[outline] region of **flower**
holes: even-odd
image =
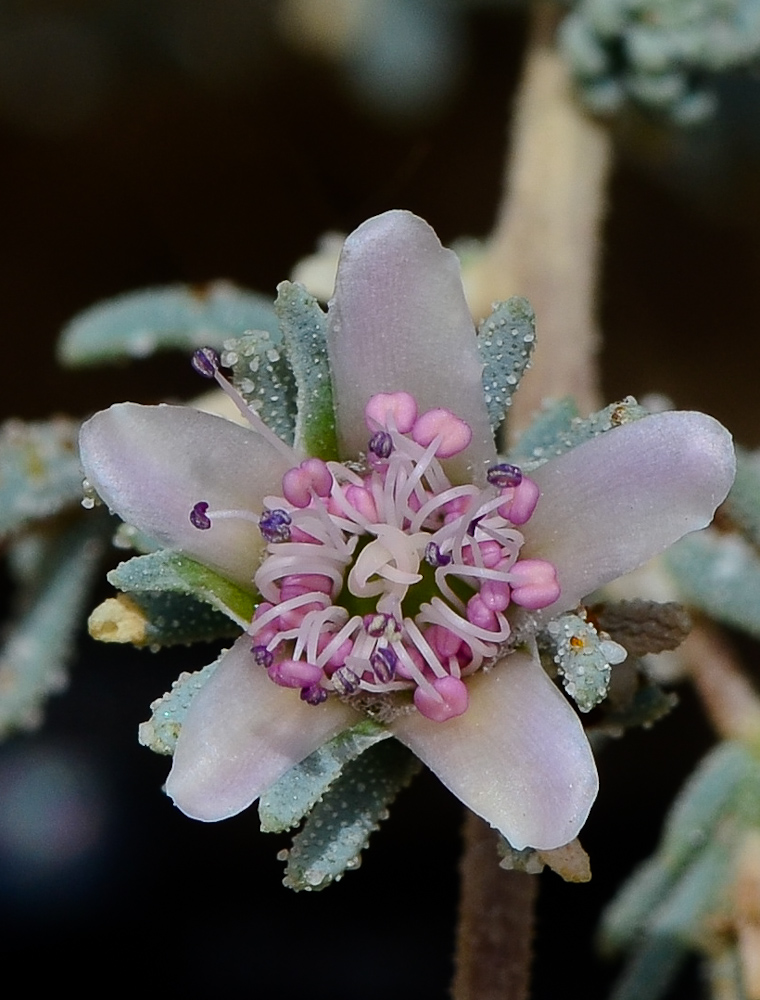
[[[734,477],[731,437],[714,419],[697,413],[661,413],[611,430],[540,466],[529,478],[497,457],[484,400],[475,332],[462,289],[458,263],[426,223],[407,212],[393,211],[364,222],[346,241],[328,314],[328,347],[340,462],[303,454],[278,440],[253,414],[250,429],[187,407],[120,404],[93,416],[81,429],[81,456],[86,477],[111,509],[168,548],[181,551],[262,596],[253,620],[194,698],[179,737],[166,791],[186,815],[212,822],[245,809],[292,765],[357,721],[366,699],[406,701],[408,709],[389,716],[388,726],[462,801],[505,835],[514,848],[553,849],[574,839],[585,820],[599,787],[594,761],[579,718],[541,667],[530,637],[555,615],[575,607],[589,592],[638,566],[686,533],[708,524]],[[221,380],[213,352],[196,355],[196,366]]]

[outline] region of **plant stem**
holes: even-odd
[[[692,680],[715,730],[723,738],[743,741],[760,750],[760,698],[744,674],[728,645],[717,630],[705,624],[697,624],[681,646],[681,653],[690,671]]]
[[[510,413],[510,432],[523,430],[544,399],[573,395],[582,413],[600,406],[596,360],[597,341],[594,308],[600,257],[600,235],[612,155],[610,138],[602,127],[585,117],[573,99],[568,71],[553,44],[559,9],[540,0],[533,8],[533,23],[515,113],[502,201],[492,235],[481,260],[467,272],[467,295],[474,316],[487,316],[492,302],[517,294],[530,299],[537,316],[537,349],[532,368],[522,382]],[[471,813],[465,823],[461,898],[453,1000],[526,1000],[529,992],[534,912],[537,884],[535,876],[497,868],[496,833]]]
[[[535,900],[537,893],[537,876],[498,868],[496,848],[497,835],[483,820],[468,811],[464,827],[464,850],[461,866],[462,891],[461,895],[455,977],[452,988],[453,1000],[527,1000],[529,992]]]
[[[487,316],[492,302],[516,294],[529,299],[537,314],[537,347],[533,365],[521,383],[510,414],[510,433],[522,430],[545,399],[572,395],[583,413],[599,408],[595,303],[601,252],[601,232],[612,153],[608,131],[582,113],[573,96],[567,67],[552,43],[558,8],[540,2],[535,7],[530,41],[513,123],[511,149],[506,168],[502,204],[484,256],[467,277],[467,294],[474,316]]]

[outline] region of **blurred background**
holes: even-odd
[[[167,354],[123,368],[68,372],[56,366],[53,345],[69,317],[98,299],[149,285],[224,277],[269,295],[326,230],[348,231],[368,216],[396,206],[425,216],[444,241],[487,235],[499,200],[511,102],[517,85],[526,33],[526,12],[510,3],[383,2],[386,17],[366,28],[372,5],[266,0],[27,0],[0,3],[0,333],[10,363],[2,394],[3,417],[42,418],[58,411],[80,417],[117,400],[185,398],[200,388],[185,357]],[[49,958],[58,982],[84,987],[94,958],[127,988],[317,1000],[439,1000],[447,995],[456,909],[460,806],[426,774],[404,793],[357,871],[323,893],[295,895],[280,886],[283,839],[259,834],[255,812],[209,827],[183,818],[160,791],[169,763],[137,745],[136,727],[181,669],[198,669],[215,655],[203,646],[158,654],[98,645],[84,635],[68,690],[50,703],[44,727],[0,745],[0,946],[7,969],[24,975]],[[681,133],[630,115],[615,122],[616,164],[609,197],[600,303],[605,397],[663,391],[679,406],[712,412],[746,445],[760,444],[754,375],[760,359],[760,186],[758,179],[760,84],[750,73],[720,82],[720,114],[709,124]],[[542,876],[534,997],[549,1000],[569,988],[588,999],[603,998],[615,971],[593,956],[595,917],[622,877],[653,848],[668,801],[712,738],[692,696],[685,691],[675,715],[608,748],[601,760],[602,792],[582,839],[592,858],[594,880],[587,886],[566,885],[551,873]],[[673,996],[694,996],[695,972],[689,968]]]

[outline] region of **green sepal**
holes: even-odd
[[[232,381],[245,401],[282,440],[292,445],[294,438],[297,412],[295,380],[287,356],[281,333],[253,330],[238,338],[226,340],[221,358],[222,364],[232,370]]]
[[[388,729],[370,720],[363,721],[339,734],[292,768],[261,796],[259,802],[259,814],[262,832],[283,832],[299,824],[340,775],[344,766],[375,744],[392,736]]]
[[[138,290],[97,303],[75,316],[63,329],[57,348],[58,359],[62,364],[74,367],[146,358],[160,350],[175,349],[190,351],[207,345],[221,350],[224,340],[254,329],[277,333],[278,328],[271,301],[264,296],[239,288],[227,281],[215,281],[202,286],[176,285]]]
[[[130,593],[130,598],[142,613],[145,619],[144,645],[155,647],[178,645],[187,645],[197,642],[206,642],[237,637],[240,632],[240,626],[226,615],[210,605],[185,594],[167,591],[153,592]]]
[[[86,611],[90,589],[105,551],[108,525],[105,519],[87,517],[78,519],[66,528],[50,534],[40,532],[31,562],[24,557],[21,585],[16,596],[19,612],[6,628],[5,640],[0,651],[0,737],[16,729],[28,729],[40,723],[43,701],[50,693],[61,690],[66,684],[64,669],[72,652],[75,637]],[[26,557],[31,555],[27,539],[23,540]]]
[[[82,475],[77,449],[78,422],[59,416],[46,422],[26,423],[15,419],[7,421],[0,429],[0,536],[15,532],[36,520],[48,517],[79,504],[82,497]]]
[[[512,297],[506,301],[495,303],[489,316],[479,324],[477,342],[480,358],[483,363],[482,382],[486,405],[492,430],[496,432],[503,421],[512,402],[513,395],[530,362],[536,339],[536,321],[534,311],[528,300],[520,297]]]
[[[677,584],[680,596],[683,601],[700,609],[713,618],[744,631],[756,638],[760,637],[760,556],[739,534],[723,534],[712,527],[683,537],[663,555],[664,565]]]
[[[209,604],[243,628],[252,619],[256,603],[255,594],[246,591],[209,568],[181,554],[167,550],[159,550],[152,553],[134,557],[120,564],[106,576],[108,581],[116,588],[129,594],[134,598],[141,594],[166,592],[190,596],[201,602]]]
[[[327,318],[316,298],[301,285],[286,281],[278,284],[275,308],[297,387],[297,416],[295,432],[295,444],[307,454],[325,460],[338,460],[336,425],[332,394],[332,385],[326,344]]]
[[[377,745],[349,763],[312,810],[303,828],[294,838],[292,848],[288,853],[284,885],[295,890],[318,890],[341,878],[344,872],[359,867],[361,851],[367,846],[370,835],[387,816],[388,807],[421,767],[419,760],[397,740],[388,740]]]
[[[560,401],[541,413],[521,437],[510,459],[526,470],[535,469],[550,459],[566,452],[618,426],[632,422],[647,415],[647,411],[637,403],[634,397],[629,396],[585,418],[575,415],[575,405],[569,400]]]
[[[195,695],[211,676],[225,654],[223,653],[214,661],[197,672],[183,672],[173,684],[170,690],[150,705],[151,718],[139,725],[138,738],[140,743],[159,754],[172,755],[190,704]]]
[[[611,675],[611,663],[621,663],[627,654],[624,649],[604,634],[600,635],[591,623],[574,613],[565,613],[550,621],[541,635],[541,640],[549,646],[566,692],[576,703],[581,712],[588,712],[604,699],[608,691]]]

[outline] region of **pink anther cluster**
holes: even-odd
[[[538,487],[516,467],[505,463],[488,469],[486,485],[452,485],[441,463],[466,449],[472,439],[469,425],[443,407],[419,414],[415,399],[406,392],[375,394],[366,406],[365,419],[371,435],[364,464],[356,467],[310,457],[283,475],[281,496],[267,498],[259,523],[268,552],[254,579],[263,599],[249,628],[254,659],[279,686],[300,688],[303,701],[318,705],[332,693],[346,697],[362,691],[378,695],[412,689],[417,710],[437,722],[461,715],[468,706],[465,677],[494,660],[511,636],[505,612],[512,602],[533,610],[550,605],[560,595],[554,565],[542,560],[517,558],[524,538],[517,528],[530,519],[539,497]]]

